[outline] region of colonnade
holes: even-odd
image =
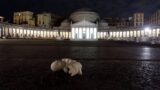
[[[148,30],[142,29],[138,29],[124,30],[113,30],[115,31],[112,30],[100,32],[98,32],[98,38],[101,39],[113,39],[117,38],[121,39],[126,38],[133,38],[138,37],[136,38],[141,37],[159,37],[160,35],[160,28],[153,28]]]
[[[59,32],[59,30],[46,29],[32,28],[15,27],[6,26],[3,26],[1,27],[0,28],[0,38],[25,38],[40,39],[52,39],[56,38],[60,36],[65,39],[68,39],[69,37],[69,33],[71,32],[64,32],[66,31]]]
[[[97,38],[97,28],[95,27],[73,27],[71,31],[72,38],[70,39],[75,40],[96,40]]]
[[[88,27],[86,28],[72,28],[71,31],[64,30],[52,29],[34,28],[19,27],[17,27],[10,25],[0,25],[0,38],[30,38],[35,39],[33,38],[42,39],[53,39],[59,37],[63,39],[75,39],[79,38],[81,40],[89,40],[106,39],[121,39],[130,38],[147,37],[159,37],[160,35],[160,28],[158,27],[153,27],[150,29],[137,29],[139,28],[131,29],[121,29],[114,30],[108,29],[103,31],[101,30],[98,31],[97,28]]]

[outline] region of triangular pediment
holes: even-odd
[[[97,24],[84,20],[81,21],[73,24],[71,25],[75,27],[84,26],[90,26],[95,27],[96,25]]]

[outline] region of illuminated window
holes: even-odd
[[[30,30],[30,34],[33,35],[33,30]]]
[[[137,31],[137,37],[141,37],[141,32],[139,31],[141,30]]]
[[[94,33],[93,31],[94,37],[95,40],[97,37],[97,28],[94,28]]]
[[[39,38],[40,34],[40,31],[37,31],[37,35]]]
[[[12,28],[9,28],[9,34],[12,35]],[[1,32],[1,27],[0,29],[0,34]]]
[[[100,32],[97,33],[98,37],[99,39],[100,37]]]
[[[152,34],[153,37],[157,36],[156,35],[156,31],[157,30],[153,29]]]
[[[71,38],[71,33],[69,31],[69,38]]]
[[[103,38],[103,34],[104,33],[100,32],[100,38]]]
[[[47,33],[45,29],[44,31],[44,37],[48,36],[47,35]]]
[[[144,36],[145,32],[144,34],[144,30],[141,30],[141,36]]]
[[[110,37],[113,37],[113,32],[110,32]]]
[[[132,36],[137,37],[137,33],[138,32],[134,31],[134,35]]]
[[[5,30],[6,35],[8,35],[8,28],[6,27],[4,28]]]
[[[158,38],[159,34],[160,29],[157,29],[157,33],[156,35]]]
[[[123,37],[126,37],[126,31],[123,31]]]
[[[51,31],[50,33],[51,37],[56,37],[56,34],[55,36],[56,32],[55,31]]]
[[[127,31],[127,33],[126,37],[129,37],[129,31]]]
[[[16,32],[15,28],[13,28],[13,34],[17,33]]]
[[[130,37],[133,37],[133,33],[135,32],[131,31],[130,32]]]
[[[89,28],[86,28],[87,39],[89,39],[90,35]]]
[[[25,30],[24,28],[23,33],[26,34],[26,29]]]
[[[119,37],[119,32],[116,32],[116,37]]]
[[[119,36],[122,37],[122,32],[120,32]]]
[[[94,28],[90,28],[90,39],[94,39]]]
[[[43,31],[41,31],[40,36],[43,37]]]
[[[76,38],[75,37],[75,28],[72,28],[72,39]]]
[[[33,33],[34,39],[37,35],[37,30],[33,30]]]
[[[50,37],[50,33],[51,32],[47,31],[47,37]]]
[[[27,35],[31,34],[30,33],[30,30],[27,30]]]
[[[107,37],[107,33],[105,31],[104,34],[104,38]]]
[[[2,37],[2,29],[0,27],[0,37]]]
[[[17,33],[18,35],[19,33],[19,29],[16,29]]]
[[[81,33],[82,35],[82,29],[80,28],[76,28],[76,38],[82,38]]]

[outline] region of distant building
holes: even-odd
[[[152,14],[149,18],[148,23],[149,24],[153,26],[159,26],[160,24],[160,10],[157,10],[156,12]]]
[[[41,14],[37,14],[37,26],[44,27],[48,27],[48,29],[51,25],[52,17],[51,13],[43,13]]]
[[[122,28],[127,27],[131,27],[132,25],[132,19],[129,18],[131,17],[127,18],[123,18],[117,17],[115,18],[105,18],[105,19],[108,24],[108,26],[117,27]]]
[[[33,12],[28,11],[24,11],[22,12],[15,12],[13,18],[13,23],[16,24],[20,25],[21,24],[26,24],[31,26],[36,24],[32,24],[35,23],[35,22],[33,18]]]
[[[135,13],[133,19],[131,18],[128,20],[135,23],[131,24],[136,26],[135,27],[125,27],[128,26],[128,21],[125,20],[127,19],[113,18],[103,19],[101,20],[99,14],[91,10],[88,10],[82,9],[72,13],[69,18],[63,21],[60,26],[50,28],[44,27],[34,27],[23,25],[16,25],[5,23],[0,23],[0,38],[13,38],[36,39],[62,39],[73,40],[82,41],[80,40],[87,41],[92,41],[101,39],[122,40],[129,40],[133,41],[138,40],[138,41],[144,38],[144,37],[151,38],[149,37],[156,38],[160,37],[160,27],[151,27],[148,29],[144,29],[146,28],[142,27],[144,23],[144,14],[142,13]],[[49,26],[50,18],[49,19],[49,14],[47,14],[44,19],[42,15],[39,21],[42,23],[38,23],[43,26],[44,25]],[[117,23],[120,22],[120,26],[126,26],[123,28],[121,28],[117,27]],[[34,21],[34,19],[32,18],[28,20],[33,20]],[[31,25],[31,23],[33,24],[34,22],[30,22]]]
[[[4,22],[4,17],[0,16],[0,22]]]
[[[121,18],[117,23],[117,27],[124,28],[128,27],[132,27],[133,26],[132,23],[132,18],[130,17],[128,18]]]
[[[29,20],[28,25],[32,26],[36,26],[35,23],[35,18],[33,18]]]
[[[117,21],[118,23],[119,19],[118,17],[115,18],[111,17],[107,17],[103,19],[108,23],[108,26],[114,26],[112,27],[117,26]]]
[[[133,23],[134,27],[142,27],[144,24],[144,13],[134,13],[133,18]]]

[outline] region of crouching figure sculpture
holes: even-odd
[[[51,70],[54,72],[61,70],[62,70],[66,73],[68,73],[72,76],[78,75],[82,75],[82,64],[81,63],[76,61],[69,58],[62,58],[64,59],[54,61],[51,65]]]

